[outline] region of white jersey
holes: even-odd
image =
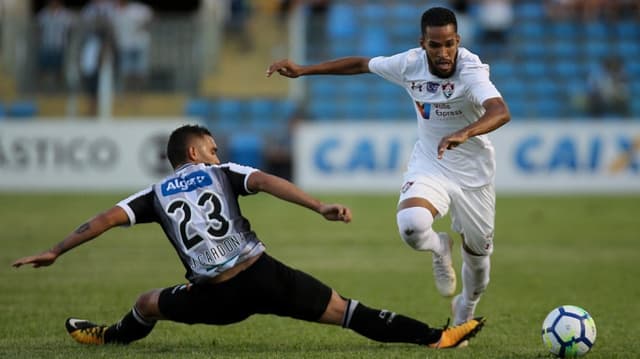
[[[426,51],[421,48],[416,48],[388,57],[374,57],[369,62],[370,71],[405,88],[414,102],[418,125],[418,139],[409,162],[407,171],[444,176],[464,188],[478,188],[493,182],[495,169],[494,149],[486,134],[473,137],[454,149],[445,151],[443,159],[437,159],[437,147],[442,138],[478,120],[484,112],[482,104],[485,100],[501,96],[489,78],[489,66],[481,62],[478,56],[463,48],[458,49],[455,74],[448,78],[441,78],[429,73]]]
[[[181,259],[187,271],[186,278],[193,282],[201,282],[214,277],[238,264],[264,252],[265,247],[252,230],[249,221],[242,216],[238,202],[238,197],[252,194],[246,186],[247,180],[256,169],[231,163],[218,165],[188,164],[178,168],[174,174],[118,203],[128,215],[130,224],[155,222],[159,223]]]

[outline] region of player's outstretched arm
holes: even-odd
[[[256,171],[251,174],[247,182],[248,189],[254,192],[265,192],[284,200],[310,209],[320,214],[328,220],[349,223],[352,217],[350,209],[340,204],[326,204],[308,194],[292,183],[282,178],[260,171]]]
[[[288,59],[284,59],[273,63],[269,66],[266,73],[269,78],[274,72],[278,72],[280,75],[291,78],[296,78],[300,76],[325,74],[344,75],[349,75],[366,73],[370,72],[368,65],[370,58],[362,57],[357,57],[347,57],[328,61],[312,65],[301,66]]]
[[[12,267],[18,267],[29,264],[36,268],[53,264],[59,256],[75,247],[96,237],[111,228],[129,223],[128,216],[122,208],[116,206],[104,212],[97,215],[80,226],[54,247],[39,254],[25,257],[18,259],[12,263]]]

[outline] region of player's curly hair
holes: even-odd
[[[456,32],[457,32],[457,20],[455,14],[450,10],[446,8],[440,7],[434,7],[429,9],[424,12],[421,18],[421,33],[424,35],[427,27],[436,26],[436,27],[450,25],[448,24],[453,24]]]
[[[167,145],[167,156],[173,168],[176,168],[187,161],[187,156],[188,144],[193,136],[212,136],[210,132],[207,128],[197,125],[185,125],[178,128],[171,133]]]

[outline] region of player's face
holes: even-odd
[[[194,157],[196,163],[217,164],[221,163],[217,155],[217,145],[214,140],[211,136],[202,136],[194,139],[191,145],[193,149]]]
[[[445,26],[428,26],[425,30],[421,42],[421,47],[426,50],[430,73],[442,78],[448,78],[455,72],[456,64],[456,57],[460,39],[459,35],[456,32],[453,23]]]

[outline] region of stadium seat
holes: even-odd
[[[555,40],[562,41],[570,41],[578,39],[579,35],[579,25],[572,22],[566,21],[557,21],[549,24],[549,33]]]
[[[374,25],[378,25],[386,20],[389,12],[394,6],[388,6],[384,4],[378,3],[368,3],[361,6],[358,10],[358,14],[366,21]]]
[[[548,119],[554,119],[561,116],[562,108],[562,103],[556,98],[548,97],[544,97],[534,102],[535,110],[535,116]]]
[[[515,31],[517,35],[521,38],[526,39],[530,41],[534,41],[539,40],[545,37],[546,26],[543,22],[533,21],[527,21],[522,23],[515,25]]]
[[[515,73],[513,62],[509,61],[495,61],[490,64],[490,74],[493,79],[510,79]]]
[[[37,113],[37,108],[36,104],[32,101],[26,100],[18,101],[9,104],[7,110],[7,116],[14,118],[27,118],[34,117]]]
[[[637,21],[629,20],[620,20],[611,25],[615,28],[614,29],[617,36],[625,40],[630,40],[637,39],[640,33],[640,25]]]
[[[255,99],[249,101],[248,106],[249,117],[252,119],[259,118],[263,118],[268,120],[272,118],[276,115],[275,112],[276,107],[274,102],[270,100],[264,99]]]
[[[511,79],[507,79],[504,81],[499,82],[495,82],[495,84],[503,96],[507,99],[525,99],[527,96],[527,87],[524,81],[517,78],[513,78]]]
[[[234,99],[220,99],[215,102],[215,113],[218,118],[226,117],[233,118],[240,120],[242,116],[242,105],[241,101]]]
[[[378,27],[370,27],[370,28],[363,30],[361,38],[358,43],[358,53],[362,56],[374,57],[384,55],[389,55],[392,53],[388,35],[385,29]]]
[[[367,119],[374,115],[375,111],[370,108],[370,102],[365,99],[349,99],[349,100],[341,102],[338,107],[338,110],[341,118],[351,121],[358,121],[362,120]]]
[[[396,23],[409,23],[413,24],[417,28],[413,30],[417,32],[419,27],[414,24],[420,15],[419,10],[417,10],[415,6],[409,4],[399,3],[389,9],[392,17]]]
[[[371,89],[368,83],[357,77],[352,77],[345,85],[341,87],[341,93],[342,93],[349,98],[353,99],[360,98],[364,98],[368,96],[372,93]]]
[[[636,83],[640,82],[640,62],[638,61],[627,61],[625,64],[625,70],[629,75],[632,79],[637,79],[634,81],[630,81]]]
[[[554,71],[555,76],[561,79],[572,79],[579,76],[585,75],[582,70],[583,66],[578,62],[570,58],[565,58],[554,63],[552,67]]]
[[[522,71],[524,75],[530,78],[535,79],[545,76],[547,68],[547,65],[542,61],[534,60],[530,60],[522,63]]]
[[[571,40],[557,40],[550,44],[548,50],[550,51],[549,56],[555,59],[573,59],[580,51],[580,47],[575,41]]]
[[[518,1],[514,6],[514,13],[516,20],[526,20],[539,21],[545,18],[546,14],[542,2],[534,2]]]
[[[592,41],[588,41],[584,46],[585,55],[589,58],[594,59],[601,59],[611,54],[612,47],[605,41],[600,41],[594,40]]]
[[[332,41],[342,38],[355,36],[359,30],[356,18],[356,13],[352,5],[341,3],[336,3],[330,7],[327,20],[327,31],[331,42]]]
[[[520,119],[526,116],[526,110],[525,112],[526,107],[525,100],[521,98],[511,98],[505,95],[505,99],[508,105],[510,113],[513,119]]]
[[[547,53],[548,50],[543,46],[540,46],[540,43],[536,41],[532,42],[522,39],[521,39],[516,47],[518,53],[523,57],[529,60],[538,59],[544,57]]]
[[[228,149],[231,163],[232,162],[257,168],[263,168],[263,159],[264,141],[259,135],[249,132],[244,132],[242,133],[236,133],[232,134],[229,140]]]
[[[293,116],[295,115],[297,109],[297,105],[294,101],[288,100],[284,100],[286,101],[280,101],[276,103],[276,109],[277,117],[280,118],[285,119],[289,119]]]
[[[224,117],[209,118],[206,122],[207,126],[214,134],[214,136],[222,135],[223,136],[229,136],[237,131],[241,131],[246,130],[246,126],[244,122],[241,118],[224,116]]]
[[[316,77],[310,79],[308,83],[309,85],[309,98],[313,101],[333,101],[336,96],[336,86],[327,78]]]
[[[538,97],[553,98],[557,98],[561,91],[561,89],[557,81],[557,80],[549,78],[542,78],[529,83],[530,93],[534,96]]]
[[[636,118],[640,117],[640,101],[631,101],[631,116],[635,117]]]
[[[335,58],[345,57],[354,55],[356,46],[356,40],[347,39],[343,38],[334,40],[329,45],[330,57]]]
[[[601,41],[608,40],[609,32],[609,27],[606,23],[595,21],[587,23],[584,27],[584,33],[588,42],[592,41],[597,40]]]
[[[336,119],[338,115],[337,109],[333,101],[327,101],[313,100],[308,106],[308,111],[307,111],[314,121],[332,121]]]
[[[206,99],[189,99],[185,106],[184,113],[186,116],[190,116],[197,117],[202,119],[206,119],[212,116],[213,112],[213,107],[210,101]]]
[[[613,51],[613,55],[616,55],[621,58],[634,59],[640,57],[640,44],[638,40],[628,39],[622,39],[615,44],[610,45],[616,49]]]
[[[374,92],[374,96],[378,97],[383,100],[388,101],[394,99],[406,99],[406,92],[399,86],[395,84],[385,81],[376,81],[376,83],[371,85]]]

